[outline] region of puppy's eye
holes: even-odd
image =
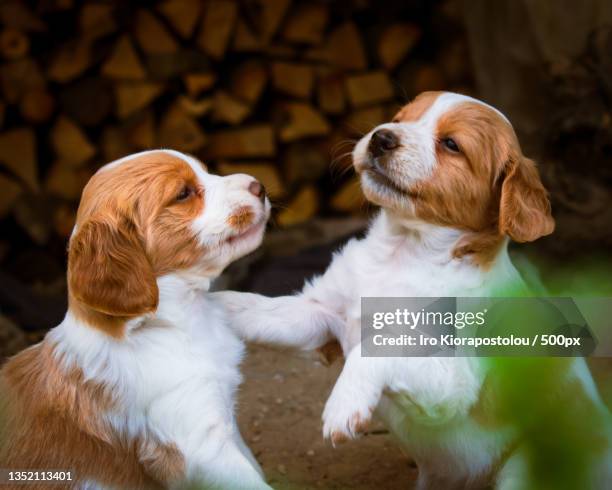
[[[444,138],[440,141],[444,147],[452,152],[457,153],[460,151],[459,147],[455,141],[451,138]]]
[[[190,187],[185,185],[179,193],[176,198],[177,201],[184,201],[191,197],[194,192],[194,190]]]

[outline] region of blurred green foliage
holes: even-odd
[[[518,443],[527,463],[527,473],[523,488],[527,490],[574,490],[590,488],[588,469],[594,461],[603,457],[612,433],[612,423],[609,411],[594,402],[588,378],[586,385],[579,381],[576,373],[587,369],[582,359],[568,358],[516,358],[506,357],[502,358],[487,358],[490,379],[496,391],[495,411],[497,416],[505,424],[512,426],[518,434]],[[540,268],[544,273],[544,283],[549,296],[589,297],[612,296],[612,268],[609,262],[592,258],[570,266],[559,268],[542,264]],[[500,289],[496,295],[508,297],[531,297],[530,292],[510,286]],[[525,322],[524,314],[514,316]]]
[[[580,362],[572,358],[490,358],[492,382],[496,389],[496,415],[505,423],[514,427],[518,434],[519,447],[527,462],[527,479],[524,483],[525,490],[556,489],[579,489],[588,488],[588,469],[591,463],[602,456],[607,444],[605,436],[610,434],[610,416],[590,401],[589,396],[570,374],[573,363]]]

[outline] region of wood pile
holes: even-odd
[[[262,180],[277,206],[275,222],[288,227],[320,215],[362,213],[365,207],[350,168],[350,150],[355,139],[375,125],[388,120],[402,103],[422,90],[446,88],[471,92],[466,44],[457,19],[444,3],[432,7],[428,2],[387,2],[384,9],[369,0],[352,0],[340,2],[284,0],[165,0],[154,2],[47,0],[2,0],[0,6],[0,220],[7,231],[0,236],[0,262],[15,246],[48,246],[51,241],[60,252],[70,233],[82,186],[101,164],[140,150],[165,147],[193,153],[222,175],[244,171]]]

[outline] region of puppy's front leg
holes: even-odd
[[[193,485],[208,489],[231,490],[272,490],[265,481],[261,468],[243,441],[233,416],[233,407],[228,404],[215,380],[207,380],[196,377],[159,396],[147,407],[148,429],[164,445],[160,448],[144,444],[141,449],[141,460],[150,473],[170,488],[186,488]]]
[[[349,354],[342,372],[328,400],[323,414],[324,426],[324,436],[335,442],[354,437],[365,428],[380,400],[383,389],[393,398],[398,397],[405,409],[407,403],[417,415],[427,423],[441,424],[460,414],[465,415],[478,398],[479,389],[482,382],[482,373],[475,368],[470,358],[423,358],[393,357],[387,358],[361,357],[361,347],[359,343]]]
[[[242,293],[230,291],[222,291],[209,295],[224,307],[227,314],[230,325],[244,339],[250,341],[299,348],[309,350],[317,348],[325,344],[333,338],[333,333],[339,330],[343,323],[339,315],[319,301],[300,294],[295,296],[285,296],[272,298],[250,293]]]
[[[322,417],[324,422],[323,436],[330,439],[334,445],[339,442],[355,437],[366,428],[379,401],[386,384],[386,373],[390,359],[382,358],[361,358],[361,346],[357,345],[352,350],[347,358],[343,369],[326,404]]]
[[[191,480],[195,483],[203,484],[203,488],[219,489],[220,490],[272,490],[272,487],[265,482],[258,466],[254,466],[235,441],[229,439],[222,447],[216,460],[208,462],[201,468],[201,476]]]

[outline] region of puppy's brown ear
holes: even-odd
[[[68,259],[68,281],[70,291],[74,298],[96,311],[109,315],[125,317],[137,316],[156,310],[158,302],[158,290],[154,273],[134,225],[125,218],[116,223],[92,220],[85,223],[70,241]]]
[[[548,194],[541,181],[534,162],[522,156],[518,156],[510,159],[507,165],[505,178],[502,183],[501,194],[499,224],[500,233],[509,235],[515,242],[529,242],[550,234],[554,231],[555,224],[551,214],[551,209]]]

